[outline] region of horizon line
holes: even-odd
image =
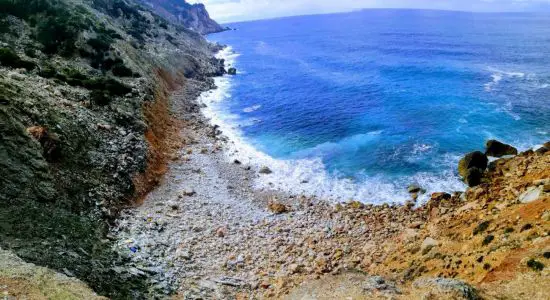
[[[472,11],[464,10],[442,9],[406,8],[363,8],[346,11],[336,12],[322,13],[318,13],[302,14],[283,16],[276,17],[258,18],[246,20],[238,21],[234,21],[219,23],[221,25],[227,25],[231,24],[252,22],[263,21],[275,20],[299,17],[316,16],[332,15],[343,14],[355,13],[365,11],[383,10],[402,11],[422,11],[445,12],[461,13],[470,14],[550,14],[550,11]]]

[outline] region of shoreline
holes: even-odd
[[[304,195],[257,189],[253,181],[265,175],[244,161],[235,162],[230,159],[231,141],[203,113],[201,99],[196,97],[200,84],[196,85],[188,83],[170,97],[174,113],[183,120],[182,134],[183,146],[173,158],[168,171],[159,187],[148,195],[142,206],[123,211],[110,235],[117,240],[117,251],[130,259],[136,274],[149,274],[151,287],[156,296],[177,292],[175,299],[217,298],[221,299],[245,296],[256,298],[278,298],[291,293],[301,293],[299,284],[321,282],[328,278],[342,278],[337,281],[347,284],[349,272],[364,272],[373,275],[381,275],[395,283],[407,296],[413,280],[424,276],[457,277],[443,266],[423,263],[427,255],[434,254],[433,248],[451,257],[456,256],[456,245],[468,245],[468,251],[462,253],[476,265],[482,236],[460,240],[464,233],[449,238],[445,232],[452,231],[469,232],[481,221],[479,215],[488,215],[486,195],[499,194],[498,215],[503,215],[502,220],[495,219],[494,223],[509,222],[508,211],[524,209],[514,201],[527,187],[522,183],[514,194],[501,182],[512,180],[500,173],[495,173],[489,184],[469,189],[462,195],[433,194],[428,202],[416,208],[406,205],[384,204],[374,205],[353,201],[340,204]],[[544,196],[535,203],[536,212],[550,208],[548,197]],[[479,280],[469,277],[466,269],[458,278],[481,288]],[[549,176],[542,172],[523,176],[521,180]],[[525,160],[522,155],[512,159],[503,159],[503,165]],[[542,223],[536,230],[543,232],[550,227],[548,222]],[[454,224],[454,229],[441,227],[450,222]],[[547,165],[548,153],[539,164]],[[409,261],[413,267],[402,265],[400,261]],[[491,274],[496,269],[485,270],[480,273]],[[368,275],[360,275],[363,281],[370,280]],[[503,263],[505,257],[495,256]],[[528,160],[536,154],[526,154]],[[539,246],[533,246],[536,251],[541,251]],[[533,250],[526,253],[532,256]]]
[[[201,93],[198,100],[202,111],[211,125],[217,126],[227,139],[227,160],[231,162],[236,160],[249,165],[257,171],[266,166],[271,172],[258,177],[254,182],[256,189],[286,194],[303,195],[323,199],[334,204],[352,200],[370,204],[380,205],[385,203],[394,204],[404,204],[411,199],[407,189],[408,185],[417,185],[427,191],[418,196],[418,202],[424,204],[428,202],[432,193],[443,192],[452,193],[465,191],[467,187],[457,175],[456,169],[460,156],[444,159],[445,164],[441,166],[441,174],[422,172],[407,176],[408,180],[401,180],[397,183],[381,176],[366,176],[361,179],[340,178],[338,174],[333,174],[327,170],[320,158],[314,159],[294,159],[286,160],[274,158],[259,150],[247,141],[238,122],[243,116],[225,111],[227,107],[223,103],[231,99],[231,86],[232,76],[226,75],[222,77],[215,78],[215,88]],[[239,67],[235,60],[241,55],[233,51],[232,46],[227,46],[215,54],[217,59],[224,59],[226,69],[232,67]],[[540,145],[536,145],[529,149],[535,150]]]

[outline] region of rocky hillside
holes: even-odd
[[[160,15],[166,17],[166,18],[182,25],[186,28],[204,34],[214,33],[223,31],[225,29],[213,20],[210,17],[204,5],[202,4],[190,4],[183,0],[140,0],[143,4],[152,8]]]
[[[171,89],[186,85],[189,79],[207,89],[212,83],[209,77],[224,73],[223,64],[211,55],[216,48],[208,43],[197,33],[180,27],[129,0],[0,0],[0,187],[0,247],[12,251],[25,260],[75,276],[90,284],[99,294],[120,298],[146,294],[148,289],[141,285],[143,276],[126,267],[125,258],[111,251],[111,242],[106,234],[107,225],[116,216],[119,209],[132,203],[155,185],[164,171],[172,148],[177,125],[170,113],[167,95]]]

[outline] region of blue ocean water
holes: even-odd
[[[337,198],[352,198],[366,202],[401,201],[407,198],[406,186],[417,182],[431,191],[449,191],[465,189],[456,174],[456,165],[461,155],[472,150],[482,150],[486,139],[495,138],[525,149],[550,140],[550,14],[482,14],[455,12],[408,10],[367,10],[352,13],[296,17],[231,24],[235,30],[209,36],[210,40],[226,44],[236,53],[229,61],[239,69],[238,77],[224,77],[222,99],[216,103],[215,111],[220,122],[226,122],[237,132],[243,142],[264,156],[259,163],[267,163],[266,156],[281,164],[274,166],[274,174],[263,181],[266,187],[298,189],[302,192]],[[247,153],[248,158],[253,161],[252,154]]]

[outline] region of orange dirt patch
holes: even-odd
[[[173,75],[165,70],[158,69],[155,71],[158,83],[155,93],[154,101],[145,104],[143,109],[149,128],[145,133],[145,137],[148,144],[148,161],[146,170],[134,178],[135,194],[136,204],[139,205],[143,202],[145,196],[155,187],[160,183],[162,176],[168,171],[168,163],[173,155],[180,149],[182,144],[179,132],[183,123],[171,114],[170,101],[170,92],[183,86],[184,82],[183,76],[180,74]]]

